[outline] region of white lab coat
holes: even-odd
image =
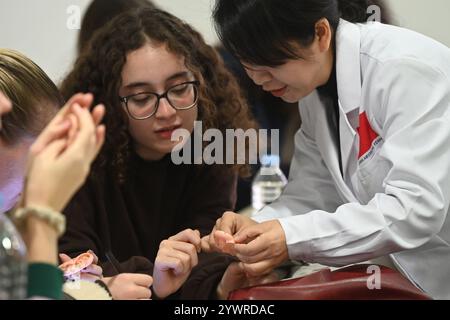
[[[303,124],[295,138],[295,150],[288,186],[277,201],[261,210],[254,219],[260,222],[278,218],[284,230],[291,259],[319,263],[331,266],[343,266],[389,255],[392,262],[420,288],[436,299],[450,299],[450,52],[449,48],[415,32],[378,23],[354,24],[342,20],[336,34],[336,67],[340,114],[340,135],[343,176],[339,168],[337,144],[324,110],[333,106],[319,100],[318,92],[314,92],[300,102],[300,112]]]

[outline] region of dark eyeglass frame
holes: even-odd
[[[150,118],[156,114],[160,105],[160,100],[164,98],[167,100],[171,107],[172,107],[176,110],[189,110],[197,105],[199,99],[198,88],[200,85],[200,81],[195,80],[193,81],[189,81],[177,84],[168,88],[163,94],[159,94],[154,92],[142,92],[124,97],[119,97],[120,101],[125,104],[127,112],[133,119],[138,120],[145,120]],[[157,97],[156,106],[154,111],[150,115],[143,117],[137,117],[132,114],[129,109],[128,104],[130,99],[141,94],[151,94]],[[194,85],[194,89],[195,99],[193,104],[187,107],[181,108],[174,106],[168,97],[169,91],[179,86],[185,85],[190,84]]]

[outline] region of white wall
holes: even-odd
[[[67,22],[69,15],[66,11],[69,6],[74,5],[79,6],[82,13],[91,0],[0,0],[0,47],[14,48],[26,54],[37,63],[57,82],[61,80],[73,62],[78,31],[67,28]],[[446,0],[387,0],[393,10],[396,21],[402,25],[426,34],[450,46],[450,22],[448,16],[450,12],[450,1]],[[171,12],[190,23],[204,35],[207,42],[212,44],[217,41],[211,22],[211,9],[215,0],[155,0],[154,2],[162,8]]]
[[[394,13],[394,20],[401,26],[420,32],[437,40],[445,44],[450,47],[450,0],[386,0]]]
[[[54,81],[59,82],[70,68],[74,60],[78,31],[69,29],[66,21],[72,16],[66,12],[70,6],[74,5],[78,6],[83,14],[91,0],[0,0],[0,48],[10,48],[18,50],[25,54],[42,67]],[[216,42],[216,37],[211,24],[211,7],[213,0],[196,0],[192,1],[182,0],[156,0],[155,3],[162,8],[171,12],[190,23],[204,35],[207,42],[212,44]]]
[[[73,61],[78,31],[67,28],[67,20],[69,16],[66,12],[68,7],[75,4],[82,8],[86,7],[90,0],[0,0],[0,47],[16,49],[28,56],[45,70],[54,81],[59,81],[70,67]]]
[[[212,24],[211,14],[214,1],[210,0],[154,0],[153,3],[157,4],[160,8],[168,11],[180,18],[188,22],[201,32],[209,44],[215,44],[218,40]]]

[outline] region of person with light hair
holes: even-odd
[[[0,299],[19,299],[30,298],[61,299],[63,295],[63,275],[57,266],[58,262],[58,252],[57,241],[65,229],[65,219],[61,212],[73,195],[82,184],[89,172],[90,165],[103,145],[105,129],[100,123],[104,114],[104,107],[99,105],[89,111],[93,101],[92,95],[78,94],[73,96],[62,109],[63,101],[57,88],[42,70],[28,58],[13,50],[0,49],[0,233],[2,240],[0,244]],[[109,296],[105,290],[95,286],[89,290],[99,290],[99,297]],[[101,276],[101,269],[97,265],[89,270]]]

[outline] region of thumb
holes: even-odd
[[[213,252],[213,251],[210,245],[209,240],[210,235],[207,235],[201,238],[201,248],[202,252],[209,253]]]
[[[234,237],[235,242],[239,244],[246,244],[250,242],[262,234],[261,228],[259,224],[256,224],[242,229],[235,234]]]

